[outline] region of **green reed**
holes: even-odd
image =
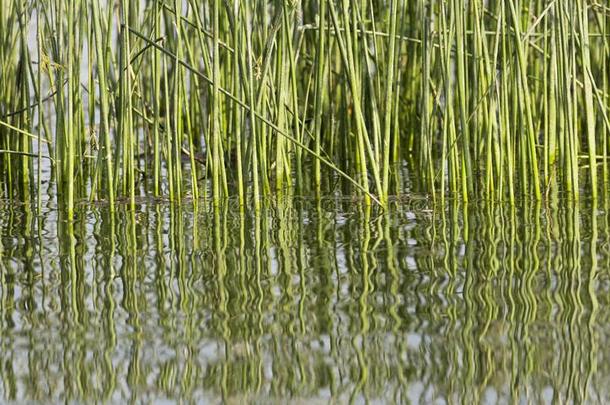
[[[391,195],[415,190],[444,198],[514,200],[524,197],[540,200],[552,190],[564,191],[577,200],[584,189],[596,199],[599,190],[607,190],[610,125],[608,64],[610,49],[608,7],[589,1],[492,0],[488,1],[391,0],[388,4],[375,1],[321,0],[208,2],[155,0],[112,4],[102,0],[58,1],[2,0],[0,43],[0,176],[3,196],[29,199],[31,194],[55,193],[70,213],[81,199],[114,201],[148,195],[166,196],[175,201],[202,196],[218,201],[236,195],[242,204],[260,205],[261,197],[291,195],[358,194],[385,205]]]

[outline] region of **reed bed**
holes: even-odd
[[[602,3],[583,0],[489,0],[485,1],[431,0],[370,0],[198,1],[1,0],[0,13],[0,176],[3,197],[42,201],[41,193],[52,193],[70,214],[79,200],[135,201],[138,196],[165,196],[177,202],[186,198],[238,199],[242,205],[258,208],[263,197],[302,195],[362,195],[367,201],[386,204],[392,195],[415,191],[427,193],[438,199],[448,198],[501,200],[542,199],[551,192],[562,192],[576,200],[585,192],[594,198],[607,193],[610,122],[609,117],[610,9]]]

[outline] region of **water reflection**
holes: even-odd
[[[4,202],[0,208],[0,313],[0,396],[3,400],[139,402],[181,398],[188,401],[265,402],[287,398],[306,401],[458,402],[604,402],[608,400],[609,295],[610,219],[607,206],[526,203],[517,206],[449,203],[443,208],[421,199],[406,199],[397,202],[386,212],[345,200],[272,202],[258,215],[229,206],[175,205],[142,201],[134,213],[121,206],[113,214],[104,206],[81,205],[74,222],[67,222],[58,211],[49,207],[42,216],[35,216],[29,207]]]

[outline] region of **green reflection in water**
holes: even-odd
[[[610,219],[608,204],[526,203],[515,206],[449,202],[442,208],[417,199],[396,202],[386,211],[346,200],[289,200],[270,203],[256,216],[230,206],[182,205],[141,202],[134,211],[119,207],[114,213],[103,206],[81,206],[73,223],[51,208],[37,218],[27,206],[0,206],[0,350],[0,398],[4,400],[138,402],[162,399],[235,403],[287,399],[352,402],[367,400],[465,403],[527,400],[533,402],[607,402],[608,372]]]

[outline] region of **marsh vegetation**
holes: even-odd
[[[497,0],[464,2],[455,0],[335,1],[121,1],[110,3],[102,0],[52,1],[3,0],[0,15],[0,75],[3,83],[0,92],[0,179],[4,196],[29,200],[55,186],[66,211],[72,212],[77,201],[135,199],[140,196],[165,196],[174,201],[207,197],[219,202],[231,196],[252,207],[260,207],[261,199],[272,196],[360,195],[370,202],[385,204],[391,196],[417,191],[441,200],[448,196],[468,200],[480,198],[513,202],[522,198],[539,200],[555,191],[577,200],[584,189],[596,199],[600,190],[607,190],[609,118],[609,9],[602,4],[588,1]],[[52,166],[50,179],[41,178],[41,161]]]
[[[609,149],[610,123],[610,9],[602,2],[583,0],[206,0],[0,0],[0,400],[23,402],[307,402],[608,402],[610,247]]]

